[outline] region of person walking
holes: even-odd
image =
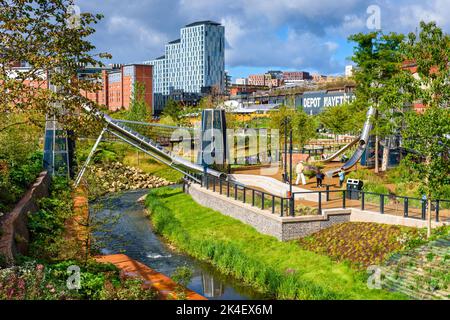
[[[322,187],[323,187],[323,180],[325,176],[321,171],[320,168],[317,168],[316,173],[316,184],[317,188]]]
[[[301,179],[303,185],[306,185],[306,179],[303,172],[304,170],[304,168],[303,161],[299,161],[296,167],[296,172],[297,176],[296,183],[294,184],[298,185]]]
[[[342,188],[345,178],[345,171],[343,167],[342,167],[339,172],[338,174],[339,178],[339,187]]]

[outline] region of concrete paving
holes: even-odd
[[[267,192],[280,197],[287,197],[289,189],[289,184],[284,183],[274,178],[267,176],[256,175],[240,174],[232,174],[227,176],[231,181],[235,182],[247,187],[253,187],[265,190]],[[318,193],[307,193],[305,194],[295,194],[295,200],[305,200],[314,202],[318,202]],[[310,192],[311,190],[306,189],[295,186],[291,187],[293,192]],[[325,200],[325,194],[322,195],[322,200]]]

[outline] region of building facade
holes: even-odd
[[[309,73],[310,72],[298,71],[285,71],[287,72],[283,72],[282,77],[284,81],[306,80],[308,80],[312,79],[312,78]]]
[[[153,66],[153,104],[154,114],[160,113],[172,92],[184,92],[190,95],[195,94],[200,97],[203,93],[210,91],[215,87],[221,94],[225,89],[225,70],[224,47],[225,40],[224,31],[224,27],[218,23],[210,21],[200,21],[186,25],[180,30],[181,35],[179,39],[169,42],[165,47],[165,55],[145,63]]]
[[[249,75],[248,79],[248,83],[249,85],[258,86],[277,87],[282,85],[283,81],[279,78],[274,77],[273,75],[269,73],[264,73],[266,74],[259,74]]]
[[[123,109],[129,110],[131,105],[132,100],[135,93],[135,84],[139,83],[144,86],[144,94],[143,98],[148,108],[149,113],[152,113],[152,101],[153,97],[152,93],[153,87],[153,66],[140,64],[132,64],[128,65],[112,65],[108,68],[99,69],[95,68],[88,68],[80,69],[79,76],[88,75],[94,73],[101,73],[100,82],[101,80],[101,90],[94,92],[81,92],[84,96],[100,105],[107,107],[110,111],[115,111]]]

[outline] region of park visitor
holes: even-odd
[[[339,172],[338,174],[339,178],[339,187],[342,188],[345,178],[345,171],[343,167],[342,167]]]
[[[299,161],[296,167],[297,180],[296,178],[296,185],[298,185],[301,179],[303,185],[306,185],[306,180],[303,172],[304,170],[304,168],[303,161]]]
[[[322,187],[323,187],[323,180],[325,177],[324,173],[322,172],[321,172],[320,168],[317,168],[316,173],[316,182],[317,188]]]

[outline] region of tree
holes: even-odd
[[[78,79],[78,70],[81,65],[103,66],[91,52],[96,48],[86,39],[96,31],[91,26],[100,20],[103,16],[84,13],[74,16],[70,9],[74,7],[74,0],[0,0],[0,96],[0,112],[27,115],[26,123],[35,124],[33,112],[54,116],[68,129],[77,130],[84,127],[96,130],[95,122],[92,115],[79,116],[79,105],[88,104],[95,109],[96,105],[83,96],[82,92],[94,92],[100,89],[97,78]],[[30,67],[21,71],[12,71],[12,67],[23,62]],[[47,86],[48,79],[58,90],[50,90]],[[106,58],[110,56],[105,54],[101,57]]]
[[[145,85],[139,82],[135,82],[133,89],[133,95],[130,104],[130,109],[127,115],[128,120],[144,122],[148,120],[149,114],[149,107],[145,100]]]
[[[284,132],[286,127],[288,134],[290,130],[293,130],[293,142],[300,145],[300,147],[307,143],[309,140],[315,136],[317,127],[315,119],[311,116],[308,115],[304,112],[283,106],[277,111],[272,111],[270,115],[270,121],[269,125],[271,129],[278,129],[280,133],[280,142],[284,142]]]
[[[406,159],[410,165],[419,174],[419,191],[426,196],[427,202],[428,232],[428,238],[431,234],[431,199],[437,199],[441,196],[445,186],[450,185],[450,140],[448,136],[450,129],[450,109],[431,106],[426,110],[424,114],[418,114],[414,112],[410,112],[406,118],[406,127],[402,133],[405,147],[415,151],[415,153],[410,153]]]
[[[420,22],[420,35],[409,34],[408,40],[401,46],[406,58],[417,66],[417,73],[414,77],[410,71],[403,74],[400,83],[402,90],[409,99],[410,106],[416,103],[422,103],[426,109],[423,115],[415,112],[409,112],[405,119],[405,126],[403,133],[405,147],[415,151],[408,156],[412,167],[416,170],[421,178],[419,182],[419,187],[421,191],[427,198],[428,230],[428,236],[431,236],[431,199],[439,197],[450,182],[450,164],[449,160],[450,146],[449,134],[450,130],[450,112],[449,107],[450,95],[448,62],[450,58],[450,36],[446,34],[433,22],[428,23]]]
[[[181,103],[169,98],[165,105],[165,106],[162,113],[163,116],[168,116],[174,120],[174,121],[178,121],[181,117],[183,109]]]
[[[356,82],[356,104],[360,110],[366,110],[369,105],[376,109],[375,116],[372,120],[375,137],[375,173],[379,171],[378,149],[380,138],[392,133],[393,129],[398,123],[394,121],[395,117],[398,113],[396,107],[402,105],[402,96],[398,93],[397,78],[401,71],[402,57],[400,51],[400,47],[404,39],[404,35],[394,33],[384,34],[380,32],[372,32],[367,34],[359,33],[348,38],[356,44],[352,60],[358,65],[353,75]]]
[[[355,130],[360,130],[364,122],[365,116],[365,112],[360,110],[356,108],[353,104],[345,103],[345,104],[333,106],[325,108],[323,112],[318,115],[319,122],[326,128],[337,134],[354,133]]]

